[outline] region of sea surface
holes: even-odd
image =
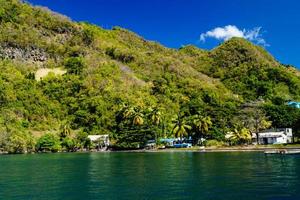
[[[127,199],[133,200],[138,199],[187,199],[222,200],[300,200],[300,155],[264,155],[263,153],[251,152],[216,153],[178,152],[139,153],[111,152],[113,153],[77,153],[21,155],[8,155],[0,156],[0,200],[78,200]]]

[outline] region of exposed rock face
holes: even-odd
[[[0,45],[0,59],[13,59],[22,61],[33,62],[43,62],[47,61],[48,57],[47,53],[42,49],[31,47],[22,48],[20,47],[15,47],[4,45]]]

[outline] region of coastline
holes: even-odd
[[[96,151],[86,151],[66,152],[40,152],[22,153],[25,154],[45,154],[66,153],[123,153],[121,152],[128,153],[161,153],[166,152],[164,153],[189,152],[209,153],[218,152],[260,152],[276,150],[300,150],[300,145],[297,145],[293,146],[281,146],[277,147],[271,146],[249,146],[245,147],[241,146],[229,147],[208,147],[204,148],[199,147],[185,148],[178,148],[156,149],[148,149],[126,150],[118,150]],[[0,152],[0,156],[3,155],[20,155],[18,154],[12,154],[5,152]]]
[[[110,152],[124,152],[139,153],[143,152],[147,153],[148,152],[152,153],[167,152],[197,152],[201,153],[220,152],[263,152],[267,150],[284,150],[282,149],[291,150],[300,150],[300,146],[295,146],[297,147],[218,147],[198,148],[181,148],[175,149],[177,148],[159,149],[154,149],[148,150],[144,149],[138,150],[127,150],[107,151]]]

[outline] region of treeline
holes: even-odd
[[[194,145],[218,146],[229,145],[236,145],[251,144],[253,134],[278,124],[278,128],[283,127],[292,127],[295,134],[299,133],[300,112],[299,109],[292,108],[286,105],[274,105],[261,100],[250,103],[241,105],[232,113],[233,107],[230,107],[231,113],[226,112],[227,108],[223,105],[219,107],[214,106],[189,104],[182,104],[179,112],[170,119],[165,117],[167,110],[157,107],[141,107],[128,104],[122,103],[114,114],[110,136],[111,144],[110,148],[115,149],[135,149],[144,148],[148,140],[155,140],[159,146],[159,138],[178,138],[183,141],[190,137]],[[1,151],[12,153],[48,152],[69,151],[73,152],[85,149],[89,150],[95,148],[94,144],[87,138],[89,127],[74,130],[71,128],[84,127],[84,124],[76,124],[78,121],[74,115],[74,121],[62,123],[58,130],[48,131],[41,134],[33,133],[27,129],[28,125],[23,121],[21,122],[9,115],[9,110],[1,116],[2,121],[0,143]],[[217,110],[210,110],[213,108]]]
[[[45,133],[41,136],[34,136],[31,132],[18,130],[12,130],[8,128],[5,131],[1,130],[0,145],[0,152],[15,153],[23,153],[46,152],[73,152],[93,149],[95,146],[88,137],[87,133],[82,131],[78,131],[75,133],[71,134],[71,131],[67,125],[63,125],[60,133],[54,132]]]

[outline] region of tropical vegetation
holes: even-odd
[[[73,151],[92,148],[92,143],[87,139],[87,134],[110,134],[113,148],[120,149],[143,148],[148,140],[169,137],[191,137],[194,144],[202,145],[204,139],[222,143],[234,144],[247,144],[252,134],[267,128],[291,127],[298,138],[300,130],[300,110],[286,105],[289,100],[300,101],[300,73],[297,68],[280,63],[263,48],[241,38],[233,38],[208,51],[189,45],[176,49],[167,48],[155,42],[149,41],[128,30],[118,27],[109,30],[84,22],[75,22],[64,16],[41,7],[36,7],[18,0],[0,0],[0,151],[16,153],[39,151]],[[37,78],[36,73],[48,69],[61,69],[63,75],[54,73],[45,73]]]

